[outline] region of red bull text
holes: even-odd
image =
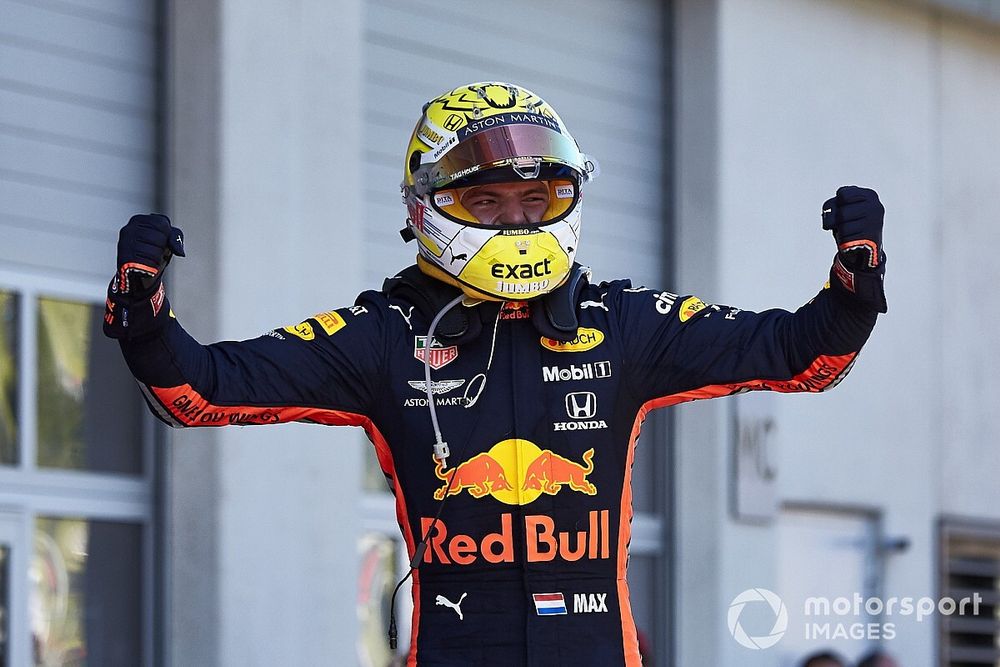
[[[610,559],[610,531],[609,510],[593,510],[588,513],[587,527],[583,530],[567,531],[558,530],[552,517],[544,515],[527,515],[523,517],[526,562],[549,562],[557,559],[565,561]],[[491,563],[514,563],[513,514],[507,512],[500,514],[500,528],[498,532],[491,532],[480,538],[461,533],[450,535],[444,520],[438,520],[433,533],[429,536],[428,547],[424,554],[423,562],[462,566],[473,565],[481,560]],[[421,517],[421,534],[428,534],[434,522],[433,518]],[[579,522],[573,522],[574,529],[579,527]]]

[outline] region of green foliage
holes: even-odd
[[[17,417],[18,413],[17,390],[18,386],[17,369],[17,349],[18,324],[17,301],[15,294],[0,291],[0,464],[16,464],[18,460],[17,451]]]
[[[90,344],[87,325],[91,310],[90,305],[42,299],[39,303],[38,332],[37,336],[38,354],[38,433],[37,454],[39,466],[69,469],[86,469],[83,431],[83,386],[87,370],[88,349]]]

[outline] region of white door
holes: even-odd
[[[779,593],[788,608],[789,620],[787,632],[780,643],[781,665],[798,665],[806,655],[823,650],[833,650],[852,660],[870,646],[871,639],[867,637],[851,638],[852,627],[856,637],[860,627],[878,623],[881,619],[870,615],[862,602],[855,614],[856,597],[865,600],[878,594],[878,545],[879,525],[877,516],[871,513],[810,508],[784,508],[778,522]],[[830,613],[815,613],[825,605],[815,599],[830,601]],[[807,601],[814,598],[814,602],[807,610]],[[845,600],[851,602],[848,610]]]
[[[26,595],[27,573],[27,533],[23,516],[10,512],[0,511],[0,667],[17,667],[30,664],[30,638],[28,634]]]

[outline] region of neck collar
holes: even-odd
[[[452,344],[461,344],[477,338],[487,324],[491,326],[497,316],[501,301],[483,295],[470,294],[468,288],[427,262],[418,257],[417,262],[383,283],[383,292],[391,299],[400,299],[414,306],[428,323],[444,306],[462,291],[468,296],[461,307],[453,308],[440,321],[435,337]],[[576,336],[578,327],[577,306],[582,289],[589,283],[590,269],[574,263],[568,278],[562,285],[546,295],[529,301],[532,311],[532,323],[541,336],[561,341],[570,341]]]

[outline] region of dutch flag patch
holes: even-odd
[[[563,593],[536,593],[532,595],[537,615],[564,615],[568,614]]]

